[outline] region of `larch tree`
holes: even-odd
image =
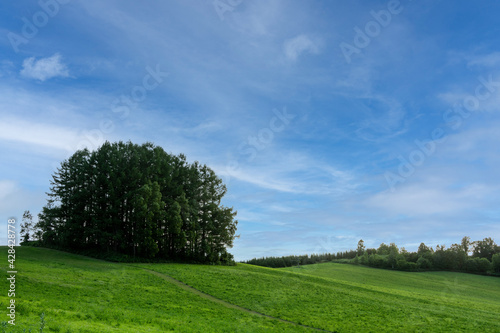
[[[233,245],[237,223],[233,209],[222,205],[222,199],[227,190],[221,179],[208,167],[197,162],[190,164],[182,154],[177,156],[167,153],[161,148],[149,143],[138,145],[128,142],[106,143],[95,151],[81,150],[76,152],[57,169],[52,178],[48,204],[39,215],[38,226],[42,229],[41,242],[46,245],[72,250],[94,250],[119,253],[133,257],[194,260],[202,262],[232,262],[232,256],[226,250]]]

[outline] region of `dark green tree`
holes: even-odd
[[[358,256],[362,256],[364,254],[365,250],[364,241],[362,239],[358,241],[357,250],[356,249],[357,253]]]
[[[470,242],[470,237],[466,236],[464,236],[461,241],[461,247],[463,251],[464,251],[467,257],[468,257],[470,250],[471,240]]]
[[[465,264],[467,259],[467,254],[463,244],[453,244],[446,252],[446,260],[450,263],[446,266],[450,269],[457,270],[462,270],[465,268]]]
[[[478,261],[477,262],[478,272],[480,273],[484,273],[488,272],[491,268],[491,262],[486,258],[475,258],[474,260]]]
[[[433,253],[432,248],[427,247],[424,243],[421,243],[418,248],[417,253],[419,257],[425,254],[426,253]]]
[[[493,239],[489,237],[485,238],[481,241],[477,241],[473,242],[474,249],[473,250],[473,257],[481,258],[485,258],[491,261],[493,254],[495,254],[496,249],[496,245]]]
[[[496,273],[500,273],[500,253],[496,253],[492,258],[492,270]]]
[[[393,269],[394,269],[397,263],[397,257],[399,253],[398,247],[397,247],[395,243],[391,243],[389,247],[389,254],[387,258],[388,264]]]
[[[429,269],[433,266],[432,265],[429,259],[428,259],[424,256],[420,256],[422,257],[419,257],[416,263],[418,268],[425,269],[423,270]]]
[[[389,255],[390,251],[390,247],[386,244],[385,243],[381,243],[376,253],[379,255]]]
[[[368,264],[368,256],[369,256],[367,251],[366,250],[361,258],[361,261],[360,259],[361,264],[366,265]]]
[[[21,238],[22,236],[23,242],[28,242],[33,232],[33,217],[29,210],[26,210],[23,214],[20,233]]]
[[[149,258],[184,259],[206,262],[229,262],[233,258],[226,250],[233,245],[237,223],[233,209],[221,205],[227,188],[211,169],[197,162],[188,164],[184,155],[172,155],[150,143],[135,145],[130,142],[106,143],[92,153],[85,149],[76,152],[67,160],[62,162],[52,178],[48,204],[39,215],[39,226],[42,231],[41,240],[45,245],[60,247],[70,250],[94,250],[104,252],[115,252],[134,257]]]

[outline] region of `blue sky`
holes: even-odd
[[[500,160],[500,3],[489,1],[258,1],[240,0],[193,1],[44,0],[36,1],[3,2],[0,6],[0,145],[1,155],[0,189],[1,243],[5,245],[7,218],[14,217],[20,220],[25,209],[37,214],[45,204],[50,178],[58,164],[80,148],[96,149],[103,141],[153,142],[172,154],[184,153],[190,160],[207,164],[227,183],[228,192],[223,203],[238,210],[238,235],[232,252],[238,261],[263,256],[342,251],[353,248],[361,238],[369,248],[391,242],[415,251],[419,243],[451,245],[467,235],[476,240],[488,237],[500,240],[500,177],[497,170]]]

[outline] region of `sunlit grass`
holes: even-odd
[[[18,272],[16,284],[16,327],[8,326],[8,332],[21,332],[29,329],[38,332],[41,313],[45,313],[45,332],[237,332],[280,331],[305,331],[302,328],[228,308],[185,291],[144,270],[121,264],[114,264],[56,251],[37,248],[17,248],[16,261]],[[4,309],[9,299],[5,292],[0,295],[1,307]],[[5,291],[8,286],[4,281],[2,285]],[[5,273],[6,267],[2,264],[1,268]]]
[[[241,264],[232,267],[182,264],[151,264],[129,265],[106,262],[52,250],[37,248],[17,248],[16,264],[18,271],[16,286],[16,327],[8,326],[7,332],[39,331],[41,313],[45,314],[45,332],[294,332],[315,331],[308,328],[249,313],[240,309],[230,308],[182,288],[142,268],[146,268],[168,275],[217,298],[253,311],[297,323],[330,331],[347,332],[496,332],[500,331],[498,316],[500,312],[500,278],[445,272],[410,273],[331,263],[303,266],[299,268],[273,269]],[[1,284],[6,292],[0,293],[1,307],[5,309],[7,302],[7,279]],[[6,272],[6,261],[0,268]]]
[[[153,269],[167,273],[203,291],[250,309],[303,324],[333,331],[346,332],[374,331],[405,332],[420,331],[424,332],[439,331],[500,331],[498,316],[500,312],[500,278],[445,272],[417,273],[381,270],[350,265],[328,263],[285,269],[272,269],[241,264],[236,267],[222,267],[175,265],[155,265]]]

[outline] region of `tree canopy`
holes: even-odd
[[[221,201],[227,190],[221,179],[209,168],[196,162],[189,164],[183,154],[176,156],[165,152],[162,148],[149,143],[141,145],[120,142],[112,143],[107,142],[95,151],[91,152],[86,149],[77,151],[67,160],[63,161],[52,177],[48,202],[39,215],[38,227],[42,231],[40,242],[45,245],[77,251],[89,249],[123,254],[131,257],[194,260],[202,262],[229,262],[233,260],[227,249],[233,245],[237,223],[233,209],[222,205]]]

